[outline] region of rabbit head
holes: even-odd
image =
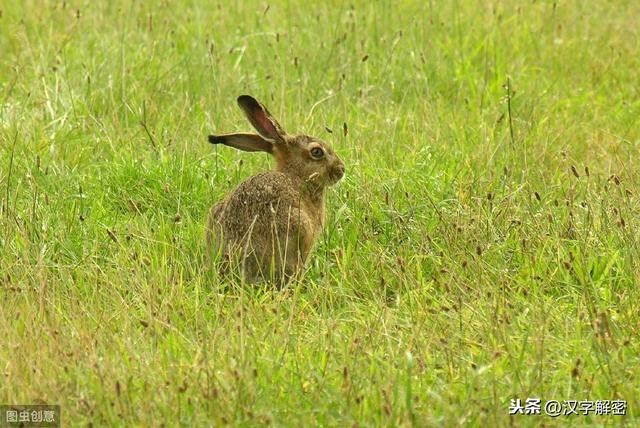
[[[298,178],[314,187],[320,189],[336,183],[344,176],[345,170],[344,164],[338,157],[329,144],[315,137],[304,135],[288,135],[264,106],[251,96],[243,95],[237,98],[238,104],[258,134],[238,133],[219,135],[209,135],[209,141],[213,144],[222,144],[242,151],[253,152],[259,151],[268,153],[276,159],[276,171]]]

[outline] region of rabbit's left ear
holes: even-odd
[[[255,99],[248,95],[241,95],[237,100],[238,104],[242,109],[250,122],[262,137],[273,142],[279,142],[284,143],[286,134],[282,128],[265,107]]]
[[[243,151],[252,152],[260,151],[269,153],[273,152],[273,144],[260,136],[255,134],[235,133],[234,134],[214,135],[209,135],[208,139],[211,144],[221,144],[238,149]]]

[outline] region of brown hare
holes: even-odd
[[[221,201],[211,208],[208,219],[206,237],[209,254],[220,256],[220,270],[222,274],[237,269],[243,280],[252,283],[266,281],[282,286],[301,273],[313,245],[323,228],[325,220],[325,189],[338,182],[345,174],[344,164],[327,143],[317,138],[306,135],[288,135],[263,105],[249,95],[242,95],[236,101],[259,134],[239,133],[208,136],[209,142],[224,145],[248,152],[267,152],[275,158],[275,170],[260,173],[247,179]]]

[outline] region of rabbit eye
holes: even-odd
[[[318,147],[313,147],[310,152],[312,157],[315,159],[320,159],[324,157],[324,151],[322,148]]]

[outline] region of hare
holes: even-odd
[[[206,230],[206,239],[209,254],[221,256],[220,274],[226,274],[235,267],[243,280],[250,283],[263,282],[273,282],[280,286],[284,285],[301,273],[314,243],[323,229],[325,218],[325,191],[327,187],[337,183],[345,174],[344,164],[327,143],[317,138],[306,135],[288,135],[265,107],[251,96],[242,95],[236,101],[258,134],[238,133],[219,135],[209,135],[208,139],[211,144],[222,144],[242,151],[253,152],[266,152],[275,158],[275,170],[260,173],[245,180],[238,187],[210,209]]]

